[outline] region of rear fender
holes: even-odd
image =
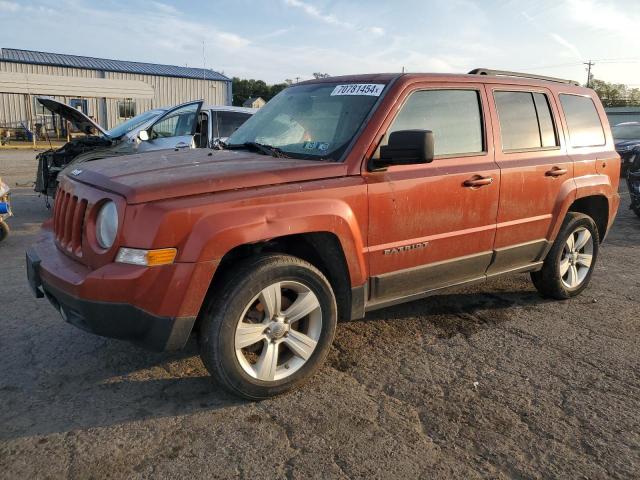
[[[576,200],[587,197],[594,196],[604,196],[607,200],[609,205],[608,226],[613,222],[617,208],[617,202],[614,201],[617,194],[612,184],[608,175],[595,174],[575,178],[573,184],[569,183],[563,186],[555,206],[553,215],[554,219],[548,237],[549,241],[554,241],[570,208]]]

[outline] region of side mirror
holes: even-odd
[[[146,130],[141,130],[138,134],[138,138],[142,141],[148,141],[150,137],[149,136],[149,132]]]
[[[374,162],[376,167],[384,167],[394,165],[402,165],[428,163],[432,162],[434,157],[434,139],[433,132],[429,130],[402,130],[390,133],[388,145],[380,147],[380,159]]]

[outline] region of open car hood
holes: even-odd
[[[53,113],[59,115],[66,120],[73,124],[75,128],[88,135],[101,135],[109,139],[109,137],[105,130],[98,124],[81,111],[63,103],[46,97],[37,97],[38,102]]]

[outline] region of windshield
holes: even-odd
[[[640,124],[638,125],[620,125],[612,127],[612,133],[615,140],[640,140]]]
[[[150,110],[132,118],[123,122],[105,133],[111,138],[118,138],[135,129],[145,123],[157,117],[166,111],[161,109],[157,109],[155,110]]]
[[[230,148],[237,148],[249,143],[257,143],[277,148],[284,155],[295,158],[340,160],[344,152],[376,102],[384,88],[385,84],[355,84],[317,83],[289,87],[276,96],[231,135],[227,143]]]

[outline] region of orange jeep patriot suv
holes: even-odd
[[[27,252],[27,275],[36,297],[46,297],[68,322],[94,334],[129,340],[154,349],[180,349],[196,329],[203,362],[218,382],[232,392],[254,400],[276,395],[302,383],[322,364],[330,347],[338,320],[361,319],[368,311],[417,299],[446,288],[514,272],[530,272],[535,287],[546,297],[566,300],[588,287],[600,246],[617,214],[620,164],[605,114],[596,93],[571,82],[501,71],[475,70],[467,75],[415,74],[380,74],[337,77],[304,82],[287,88],[231,135],[221,150],[153,153],[96,161],[73,170],[60,183],[52,218],[44,224],[40,238]]]

